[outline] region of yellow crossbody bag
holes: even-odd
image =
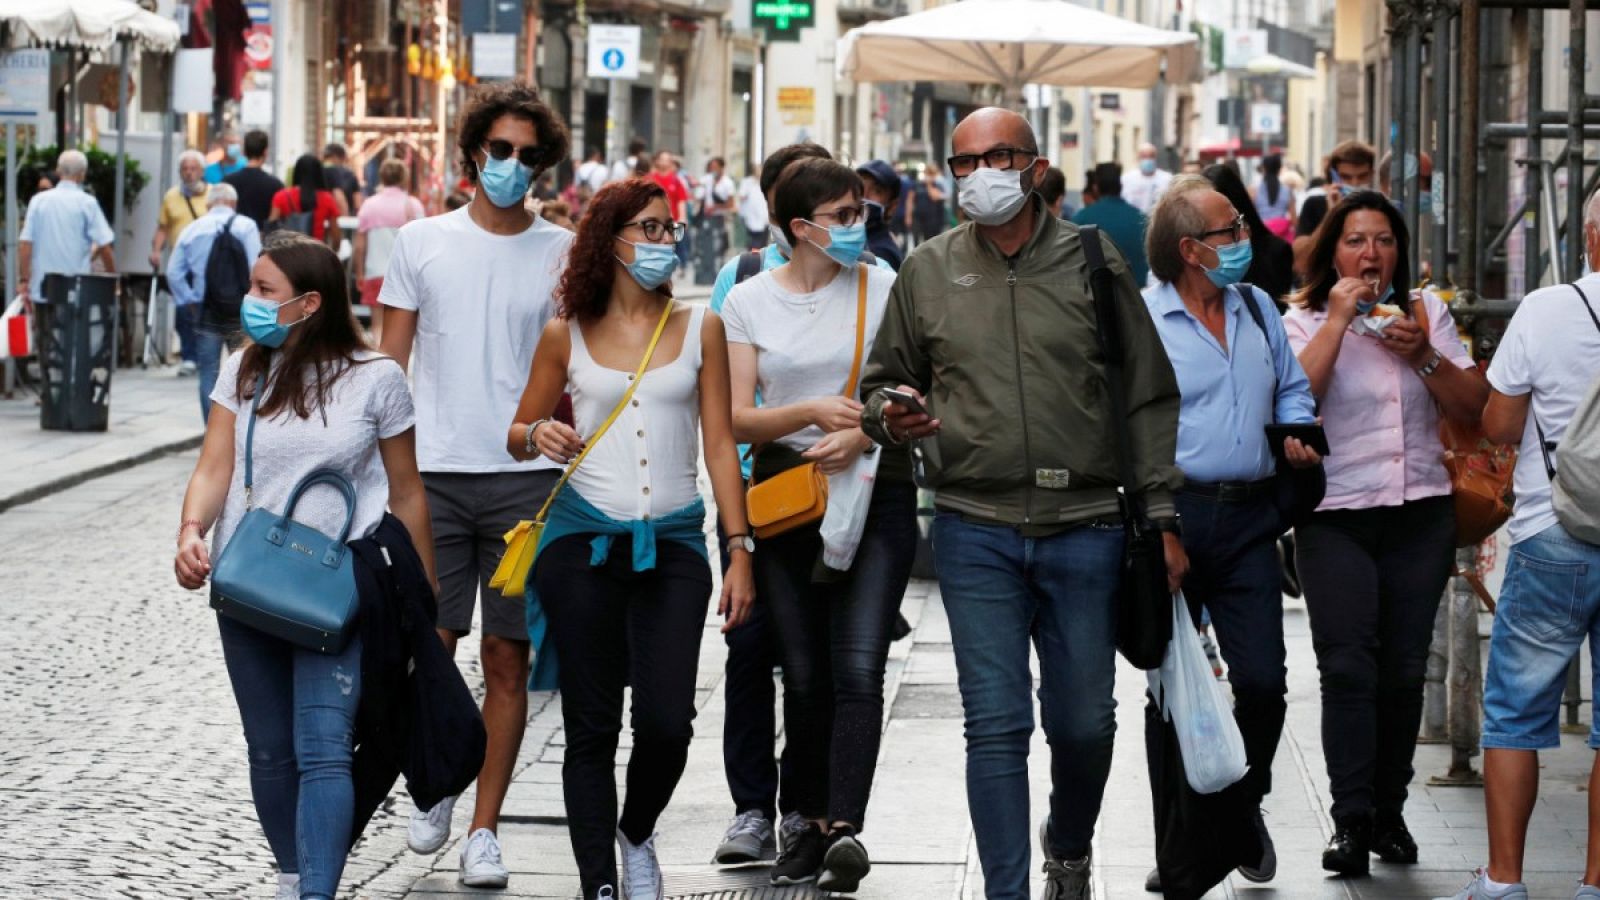
[[[752,530],[757,538],[769,538],[822,519],[827,509],[828,493],[828,479],[815,462],[807,462],[757,483],[753,480],[746,497],[747,513]],[[842,393],[849,398],[855,396],[863,357],[867,310],[867,268],[859,265],[856,335],[854,356],[848,381]]]
[[[583,450],[567,467],[534,519],[521,521],[503,537],[508,547],[490,580],[490,588],[499,589],[505,597],[521,597],[525,592],[528,578],[535,560],[547,516],[556,497],[589,453],[619,417],[634,395],[651,360],[673,309],[673,303],[669,299],[642,359],[622,398],[593,436],[588,439]]]

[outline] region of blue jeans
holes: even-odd
[[[1567,670],[1587,637],[1592,651],[1600,650],[1600,548],[1572,538],[1559,523],[1512,546],[1492,631],[1485,686],[1482,743],[1485,748],[1527,750],[1554,748],[1560,745],[1558,716]],[[1588,746],[1600,750],[1600,716],[1594,716]],[[1600,677],[1593,679],[1592,696],[1600,698]]]
[[[237,350],[239,343],[238,339],[200,323],[194,330],[193,343],[198,375],[198,389],[203,421],[208,421],[211,404],[210,398],[220,371],[222,353],[225,346]]]
[[[975,524],[941,510],[934,523],[933,538],[941,590],[950,625],[965,716],[968,800],[989,900],[1026,900],[1031,862],[1028,754],[1033,727],[1029,641],[1039,653],[1041,676],[1040,699],[1044,730],[1051,749],[1050,839],[1053,851],[1063,859],[1080,859],[1088,853],[1111,765],[1115,723],[1115,602],[1123,543],[1122,527],[1081,526],[1044,538],[1026,538],[1015,527]]]
[[[197,362],[196,336],[203,306],[199,302],[174,306],[174,323],[179,343],[181,359],[186,362]]]
[[[352,768],[354,724],[361,691],[361,652],[359,636],[353,638],[340,654],[328,655],[301,649],[228,618],[218,616],[222,648],[244,730],[249,759],[251,788],[256,811],[281,872],[300,874],[300,898],[335,898],[350,842],[354,815]]]

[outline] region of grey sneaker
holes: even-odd
[[[1574,900],[1600,900],[1600,886],[1589,885],[1580,883],[1574,896]]]
[[[619,829],[616,834],[622,862],[622,889],[625,900],[664,900],[664,889],[661,871],[655,848],[655,842],[657,835],[653,834],[638,845],[633,845]]]
[[[1435,900],[1530,900],[1525,886],[1520,883],[1509,885],[1499,890],[1491,891],[1487,885],[1488,874],[1486,868],[1478,868],[1470,882],[1453,896]]]
[[[1260,862],[1254,866],[1239,866],[1237,870],[1242,877],[1253,883],[1263,883],[1271,881],[1276,876],[1277,860],[1274,844],[1264,822],[1263,810],[1258,810],[1253,823],[1258,833],[1263,852]]]
[[[760,810],[748,810],[738,814],[731,822],[721,843],[714,854],[713,863],[719,865],[738,865],[776,859],[776,844],[773,825]]]
[[[1039,838],[1044,859],[1043,870],[1045,877],[1045,887],[1040,900],[1089,900],[1091,892],[1092,853],[1078,860],[1063,860],[1056,856],[1049,838],[1049,816],[1040,823]]]
[[[777,832],[776,838],[778,853],[782,854],[790,842],[795,839],[807,829],[808,822],[796,812],[789,812],[782,817]]]

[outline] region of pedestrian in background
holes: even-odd
[[[736,197],[737,210],[748,237],[747,250],[760,250],[766,246],[769,239],[768,210],[765,196],[760,183],[761,167],[757,164],[740,182]]]
[[[1251,253],[1250,264],[1242,280],[1264,290],[1280,311],[1286,308],[1285,299],[1294,288],[1293,250],[1289,243],[1278,236],[1261,221],[1256,204],[1252,202],[1237,171],[1228,165],[1216,164],[1204,169],[1204,176],[1216,191],[1228,199],[1247,227]]]
[[[238,132],[230,127],[222,135],[218,145],[219,158],[205,167],[204,178],[209,185],[223,182],[227,177],[243,169],[246,165],[244,149]]]
[[[1271,788],[1271,769],[1286,715],[1287,674],[1277,537],[1290,527],[1275,505],[1275,459],[1264,433],[1267,424],[1315,422],[1315,402],[1277,310],[1267,293],[1242,282],[1252,260],[1251,230],[1243,215],[1203,177],[1177,176],[1151,212],[1147,247],[1157,284],[1143,296],[1179,383],[1181,398],[1176,457],[1185,482],[1174,498],[1181,528],[1163,535],[1169,553],[1182,557],[1183,593],[1196,624],[1207,609],[1221,645],[1250,769],[1241,786],[1251,807],[1260,807]],[[1260,884],[1275,878],[1278,857],[1260,811],[1253,820],[1264,850],[1261,861],[1238,869],[1246,880]],[[1289,438],[1282,449],[1293,466],[1315,467],[1320,457],[1299,441]],[[1146,886],[1159,891],[1158,872]]]
[[[730,415],[728,356],[721,320],[703,306],[676,304],[671,297],[672,245],[686,229],[672,217],[666,193],[651,181],[631,180],[603,188],[581,225],[557,293],[561,316],[545,325],[504,448],[514,457],[577,465],[551,505],[530,581],[527,605],[545,616],[559,664],[566,748],[561,771],[565,807],[584,900],[663,897],[655,826],[683,774],[692,737],[699,647],[713,584],[705,541],[706,508],[697,484],[700,442],[731,558],[718,607],[728,631],[743,621],[753,600],[749,536]],[[624,687],[632,685],[632,747],[627,768],[625,802],[618,818],[616,756],[622,723]],[[576,428],[550,420],[563,393],[570,385]],[[621,853],[620,886],[613,840]]]
[[[1065,211],[1066,182],[1064,173],[1057,167],[1051,166],[1046,171],[1038,186],[1037,190],[1043,200],[1047,209],[1054,218],[1069,218],[1073,216]]]
[[[1295,242],[1297,258],[1309,252],[1310,242],[1300,240],[1312,236],[1330,211],[1346,193],[1372,189],[1374,181],[1375,152],[1371,146],[1360,141],[1350,140],[1337,145],[1330,154],[1323,168],[1326,183],[1309,192],[1296,215]]]
[[[89,274],[93,261],[98,261],[105,272],[114,274],[116,267],[112,247],[115,235],[98,201],[82,188],[89,168],[87,157],[79,150],[65,150],[56,160],[57,186],[49,191],[38,192],[30,199],[19,234],[18,255],[18,283],[22,298],[27,304],[49,302],[43,294],[43,282],[47,274],[75,275]]]
[[[727,216],[735,207],[736,184],[725,172],[725,161],[720,157],[714,157],[707,163],[705,176],[698,188],[699,215],[703,230],[712,244],[711,253],[715,266],[720,267],[728,244]]]
[[[1297,207],[1294,190],[1280,178],[1282,159],[1278,154],[1269,154],[1262,159],[1259,178],[1250,192],[1252,203],[1264,225],[1273,235],[1286,241],[1293,237]]]
[[[1124,182],[1120,165],[1116,163],[1101,163],[1093,171],[1096,202],[1073,215],[1073,223],[1081,226],[1088,224],[1097,225],[1113,242],[1121,253],[1137,283],[1142,288],[1149,281],[1149,267],[1145,251],[1146,215],[1122,198]]]
[[[643,139],[636,137],[629,141],[627,155],[622,159],[613,164],[610,173],[608,183],[627,179],[648,173],[650,164],[650,159],[647,153],[647,144]]]
[[[920,244],[944,232],[949,226],[949,214],[946,202],[949,194],[942,185],[937,163],[929,161],[923,167],[920,179],[915,181],[905,211],[905,222],[908,233],[913,236],[915,244]]]
[[[269,136],[265,131],[253,130],[245,135],[243,145],[246,165],[223,180],[237,191],[240,212],[254,221],[258,228],[264,230],[271,214],[273,201],[278,192],[284,189],[284,183],[266,169],[266,158],[269,147]]]
[[[650,179],[663,189],[668,199],[670,213],[674,221],[687,223],[690,200],[690,190],[680,171],[678,163],[671,151],[658,150],[653,158]],[[679,261],[679,269],[684,269],[689,259],[689,240],[680,240],[673,245]]]
[[[889,223],[894,219],[900,197],[900,180],[888,163],[882,160],[872,160],[858,167],[855,172],[862,178],[864,189],[863,205],[866,212],[864,221],[867,239],[867,249],[878,259],[885,261],[892,269],[897,270],[902,263],[903,255],[899,245],[889,230]]]
[[[343,266],[328,247],[304,237],[284,235],[270,243],[254,266],[246,328],[251,344],[224,365],[213,395],[218,412],[207,424],[205,440],[185,496],[174,568],[181,587],[199,590],[250,507],[283,512],[301,478],[322,467],[343,473],[355,488],[355,507],[347,515],[345,497],[327,486],[313,486],[293,509],[297,520],[326,534],[337,533],[349,515],[352,539],[372,534],[389,508],[406,527],[432,582],[434,574],[427,508],[414,454],[414,412],[403,370],[365,344],[350,309]],[[354,826],[353,737],[362,692],[362,640],[358,633],[336,654],[305,649],[219,614],[221,644],[245,736],[255,810],[278,866],[278,899],[332,900],[337,894]],[[255,478],[248,497],[244,479],[247,445]],[[214,542],[208,549],[204,536],[215,526]]]
[[[527,378],[539,333],[555,314],[553,291],[573,235],[530,214],[523,203],[536,174],[566,159],[569,137],[564,123],[526,82],[500,82],[475,89],[462,113],[457,145],[461,166],[477,190],[467,207],[406,224],[397,236],[379,300],[385,308],[383,350],[411,372],[419,412],[418,459],[427,491],[440,577],[437,629],[445,646],[453,655],[459,638],[470,633],[480,592],[483,598],[480,652],[485,686],[483,711],[488,741],[468,837],[461,850],[459,879],[468,887],[505,887],[509,879],[496,830],[527,722],[528,691],[554,689],[554,672],[544,665],[530,684],[530,637],[523,601],[504,597],[487,585],[505,549],[503,535],[541,506],[558,479],[560,469],[549,460],[511,457],[504,446],[505,424]],[[433,854],[449,840],[456,797],[412,813],[407,843],[415,853]]]
[[[344,203],[340,211],[340,215],[354,215],[358,213],[364,199],[359,177],[349,166],[346,148],[340,143],[329,143],[324,147],[322,158],[325,184]]]
[[[161,272],[163,251],[169,241],[176,242],[187,227],[202,215],[207,208],[204,156],[192,148],[180,154],[178,160],[179,183],[168,190],[162,199],[158,215],[157,228],[152,240],[150,263],[154,272]],[[197,371],[195,332],[200,312],[199,305],[191,303],[174,307],[174,323],[179,341],[181,363],[177,373],[181,376],[193,374]]]
[[[603,150],[597,146],[591,146],[584,162],[577,167],[575,174],[575,180],[588,188],[590,198],[608,183],[608,168],[605,163]]]
[[[295,163],[289,186],[277,192],[273,197],[267,231],[284,229],[308,235],[337,249],[342,239],[342,233],[337,220],[341,214],[340,203],[335,194],[326,187],[322,165],[315,156],[304,154]],[[275,222],[284,223],[274,227]]]
[[[571,232],[576,232],[576,224],[572,216],[570,207],[565,200],[554,200],[542,204],[539,214],[541,219],[552,224]]]
[[[1172,181],[1173,174],[1157,166],[1157,147],[1147,142],[1140,145],[1137,151],[1137,170],[1122,174],[1122,194],[1128,203],[1142,214],[1148,214]]]
[[[1485,434],[1494,442],[1521,445],[1514,475],[1515,509],[1508,528],[1512,545],[1491,634],[1483,700],[1484,794],[1487,814],[1488,862],[1453,900],[1529,900],[1523,880],[1525,844],[1540,781],[1540,751],[1560,747],[1559,714],[1567,672],[1588,639],[1600,631],[1600,546],[1572,537],[1557,518],[1552,499],[1554,449],[1564,442],[1593,441],[1596,434],[1573,431],[1574,417],[1600,378],[1600,247],[1600,194],[1591,194],[1585,206],[1583,232],[1589,273],[1571,285],[1558,285],[1531,292],[1522,299],[1489,366],[1490,395],[1482,417]],[[1600,900],[1600,791],[1600,755],[1591,764],[1587,865],[1573,900]],[[1600,751],[1600,708],[1593,710],[1587,746]]]
[[[218,380],[223,348],[238,349],[241,324],[238,311],[245,296],[237,287],[208,284],[207,278],[213,254],[239,252],[237,258],[227,261],[247,273],[252,271],[262,248],[262,241],[254,222],[237,211],[237,195],[230,184],[211,185],[205,199],[207,213],[180,235],[169,259],[166,274],[178,310],[193,310],[194,329],[194,350],[199,376],[199,398],[203,421],[209,422],[213,388]],[[218,247],[218,238],[225,229],[235,242]]]
[[[1115,631],[1124,542],[1115,464],[1116,430],[1103,382],[1105,378],[1077,228],[1050,216],[1032,190],[1049,166],[1026,119],[1008,109],[984,108],[963,119],[952,135],[951,167],[968,222],[909,255],[896,282],[864,376],[866,433],[885,448],[920,438],[928,486],[938,507],[933,536],[940,588],[950,625],[965,718],[968,801],[988,900],[1026,900],[1030,865],[1028,752],[1034,725],[1029,643],[1039,652],[1043,727],[1051,747],[1051,809],[1038,831],[1045,859],[1046,900],[1084,900],[1090,892],[1091,844],[1110,770],[1115,721]],[[1120,311],[1134,471],[1150,515],[1166,530],[1175,527],[1172,493],[1182,481],[1174,460],[1180,397],[1175,377],[1137,285],[1109,237],[1101,236]],[[888,389],[911,392],[929,415],[890,399]],[[1169,584],[1178,586],[1177,557],[1168,556]]]
[[[388,159],[381,164],[378,171],[380,189],[363,203],[358,214],[358,226],[353,249],[353,269],[358,274],[361,303],[371,308],[371,328],[374,341],[382,342],[383,307],[378,301],[399,229],[409,222],[423,218],[426,214],[421,202],[407,192],[405,186],[410,177],[409,168],[398,159]]]
[[[1297,566],[1304,592],[1321,679],[1322,735],[1335,830],[1321,861],[1324,869],[1347,875],[1365,875],[1373,852],[1388,863],[1416,863],[1418,851],[1402,817],[1422,710],[1423,677],[1438,603],[1453,566],[1455,527],[1451,479],[1443,463],[1439,433],[1441,415],[1462,424],[1477,424],[1489,387],[1468,356],[1447,306],[1430,291],[1404,292],[1410,277],[1405,226],[1397,210],[1377,191],[1345,193],[1313,240],[1305,286],[1293,296],[1284,324],[1319,404],[1329,446],[1325,497],[1315,513],[1296,527]],[[1373,316],[1384,326],[1374,337]]]

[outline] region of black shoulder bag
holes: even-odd
[[[1095,311],[1098,341],[1102,352],[1118,459],[1119,497],[1125,532],[1121,582],[1117,600],[1116,647],[1131,664],[1146,671],[1160,667],[1172,636],[1173,597],[1168,588],[1163,537],[1150,519],[1134,472],[1132,443],[1127,418],[1128,405],[1123,374],[1124,360],[1120,324],[1114,297],[1114,275],[1107,266],[1096,225],[1084,225],[1079,229]]]
[[[1277,462],[1273,493],[1274,505],[1280,516],[1278,535],[1301,523],[1319,506],[1325,495],[1326,486],[1325,471],[1321,464],[1305,469],[1297,469],[1283,462]],[[1260,330],[1271,354],[1274,368],[1274,381],[1273,399],[1275,411],[1278,380],[1276,375],[1277,354],[1266,326],[1264,315],[1255,299],[1255,287],[1247,282],[1234,285],[1250,316]],[[1274,459],[1281,458],[1274,450]]]

